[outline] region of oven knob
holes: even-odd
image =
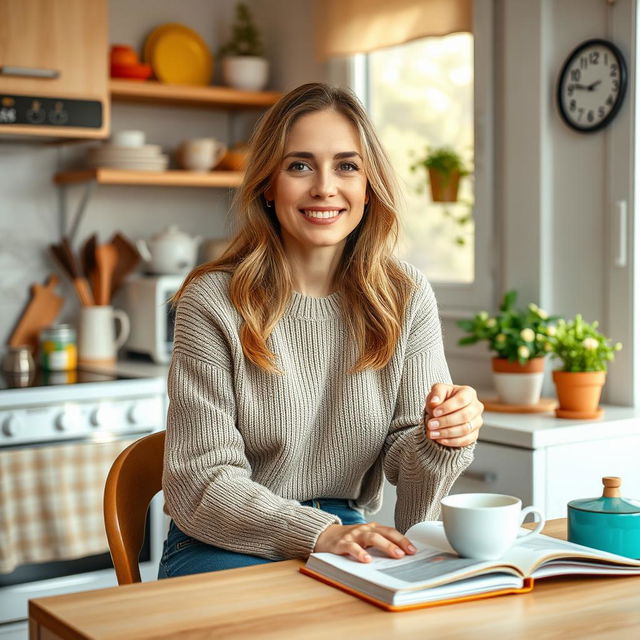
[[[148,417],[148,413],[147,408],[144,403],[138,403],[131,406],[127,414],[128,421],[132,424],[143,424]]]
[[[99,426],[113,426],[114,418],[114,412],[112,407],[104,406],[100,406],[92,411],[90,415],[90,419],[92,426],[98,427]]]
[[[60,431],[67,431],[76,429],[79,425],[79,415],[77,411],[65,411],[57,416],[55,423],[56,428]]]
[[[18,417],[14,415],[11,415],[5,419],[2,425],[2,433],[6,436],[11,437],[16,435],[20,425],[20,421]]]

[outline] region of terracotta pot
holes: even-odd
[[[429,168],[429,177],[432,200],[435,202],[457,202],[458,198],[458,190],[460,178],[460,173],[455,171],[448,175],[443,175],[440,171]]]
[[[494,385],[498,394],[498,401],[504,404],[530,406],[539,403],[544,375],[544,358],[540,357],[531,359],[523,365],[516,361],[511,363],[505,358],[493,358],[492,363]]]
[[[576,372],[554,371],[553,378],[560,407],[556,411],[556,416],[562,418],[586,419],[599,417],[603,412],[598,407],[607,372],[602,371],[590,372]]]

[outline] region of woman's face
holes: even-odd
[[[355,127],[345,116],[335,110],[323,110],[301,116],[293,125],[286,140],[284,155],[271,186],[264,195],[272,201],[281,229],[285,250],[308,252],[321,247],[333,247],[341,251],[347,237],[361,222],[368,197],[367,192],[367,179],[364,172],[361,147]]]

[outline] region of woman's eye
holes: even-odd
[[[305,163],[299,161],[295,161],[290,164],[287,168],[288,171],[299,172],[307,170],[310,170],[309,166]]]
[[[352,162],[344,162],[339,165],[339,170],[342,171],[348,171],[346,172],[354,171],[358,171],[359,169],[358,165]]]

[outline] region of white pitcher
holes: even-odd
[[[80,366],[114,367],[118,350],[128,338],[130,330],[130,323],[128,315],[123,311],[107,305],[99,306],[84,306],[80,308],[78,346],[78,361]]]

